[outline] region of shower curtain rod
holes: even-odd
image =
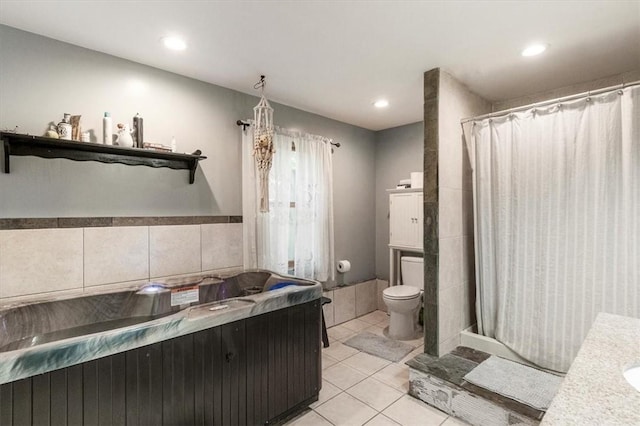
[[[461,124],[484,119],[504,116],[514,112],[561,102],[564,102],[577,99],[584,98],[596,95],[623,89],[629,87],[640,85],[640,80],[628,83],[624,83],[617,85],[599,89],[566,96],[544,101],[539,102],[504,110],[494,112],[474,117],[465,118],[460,120]]]
[[[242,126],[243,127],[243,131],[247,129],[245,128],[251,126],[251,123],[246,121],[241,120],[237,120],[236,123],[238,126]],[[339,148],[342,145],[338,142],[329,141],[331,145],[337,147],[335,148]]]

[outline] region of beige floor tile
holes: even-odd
[[[359,352],[357,349],[347,346],[339,342],[333,341],[335,342],[331,342],[330,347],[322,349],[323,353],[339,361],[341,361],[349,357],[354,355]]]
[[[416,356],[420,354],[424,353],[424,347],[420,346],[411,352],[401,360],[397,363],[400,364],[404,364],[408,361],[412,359]]]
[[[339,362],[338,360],[328,355],[323,352],[322,355],[322,368],[323,370]]]
[[[368,323],[372,325],[375,325],[380,323],[388,319],[388,316],[386,312],[380,311],[378,310],[357,318],[357,319]]]
[[[343,363],[348,365],[360,371],[368,376],[373,374],[390,364],[390,362],[384,359],[362,352],[361,352],[344,360]]]
[[[339,341],[343,341],[355,335],[355,331],[351,329],[346,327],[345,324],[332,327],[327,330],[327,333],[330,339],[333,339]]]
[[[408,395],[405,395],[382,412],[383,414],[395,421],[404,426],[436,426],[440,425],[447,419],[448,415]]]
[[[351,332],[359,332],[372,325],[364,321],[362,321],[358,319],[354,319],[352,320],[344,323],[341,325],[353,331]]]
[[[404,393],[396,389],[386,385],[373,378],[368,378],[363,381],[355,385],[347,390],[348,393],[378,411],[382,411],[404,395]]]
[[[315,408],[342,392],[342,390],[333,385],[327,381],[323,380],[322,388],[321,388],[318,401],[308,406],[311,408]]]
[[[367,375],[349,366],[342,363],[338,363],[330,367],[323,371],[323,378],[334,385],[343,390],[347,389],[368,377]]]
[[[376,324],[377,326],[385,328],[384,327],[389,327],[389,318],[388,314],[386,318],[385,318],[380,322]]]
[[[403,364],[397,364],[393,363],[374,374],[372,377],[403,392],[408,392],[409,386],[409,367]]]
[[[313,410],[309,410],[292,419],[283,425],[290,426],[331,426],[332,424],[320,415]]]
[[[337,426],[343,425],[354,426],[363,425],[377,414],[375,410],[353,397],[345,393],[341,393],[320,406],[316,410],[319,414]]]
[[[451,416],[449,416],[446,421],[441,425],[444,426],[469,426],[471,425],[461,420]]]
[[[386,337],[384,334],[384,328],[376,325],[375,325],[365,329],[364,331],[372,333],[379,336]]]
[[[414,348],[423,347],[424,343],[424,337],[422,334],[420,337],[412,340],[402,341],[405,343],[410,345],[414,347]]]
[[[395,422],[382,414],[379,414],[376,416],[367,423],[366,422],[366,426],[398,426],[398,423]]]

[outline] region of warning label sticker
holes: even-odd
[[[195,287],[185,287],[177,289],[171,290],[171,306],[175,306],[197,302],[199,301],[199,290],[197,286]]]

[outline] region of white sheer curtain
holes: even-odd
[[[252,127],[243,132],[243,215],[245,268],[262,268],[285,274],[290,270],[288,261],[293,260],[293,274],[298,277],[326,281],[335,279],[333,268],[334,259],[333,188],[331,147],[329,139],[276,127],[274,142],[276,152],[269,178],[269,213],[259,213],[257,202],[258,186],[255,167],[251,153],[253,142]]]
[[[559,371],[567,371],[597,314],[602,311],[640,318],[640,88],[636,86],[585,99],[534,109],[500,118],[486,119],[475,123],[472,130],[475,155],[474,177],[477,283],[477,312],[479,331],[502,342],[525,358],[543,367]]]
[[[307,134],[299,137],[296,144],[295,209],[296,222],[294,267],[296,275],[307,278],[314,278],[321,281],[334,280],[333,196],[332,162],[331,145],[327,140]]]

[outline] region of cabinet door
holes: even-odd
[[[405,246],[407,247],[415,245],[415,238],[416,228],[414,220],[415,216],[415,200],[414,193],[395,193],[390,195],[390,245],[395,246]]]
[[[423,249],[423,239],[424,217],[423,192],[418,192],[420,193],[415,193],[415,204],[416,232],[414,236],[415,240],[413,246]]]

